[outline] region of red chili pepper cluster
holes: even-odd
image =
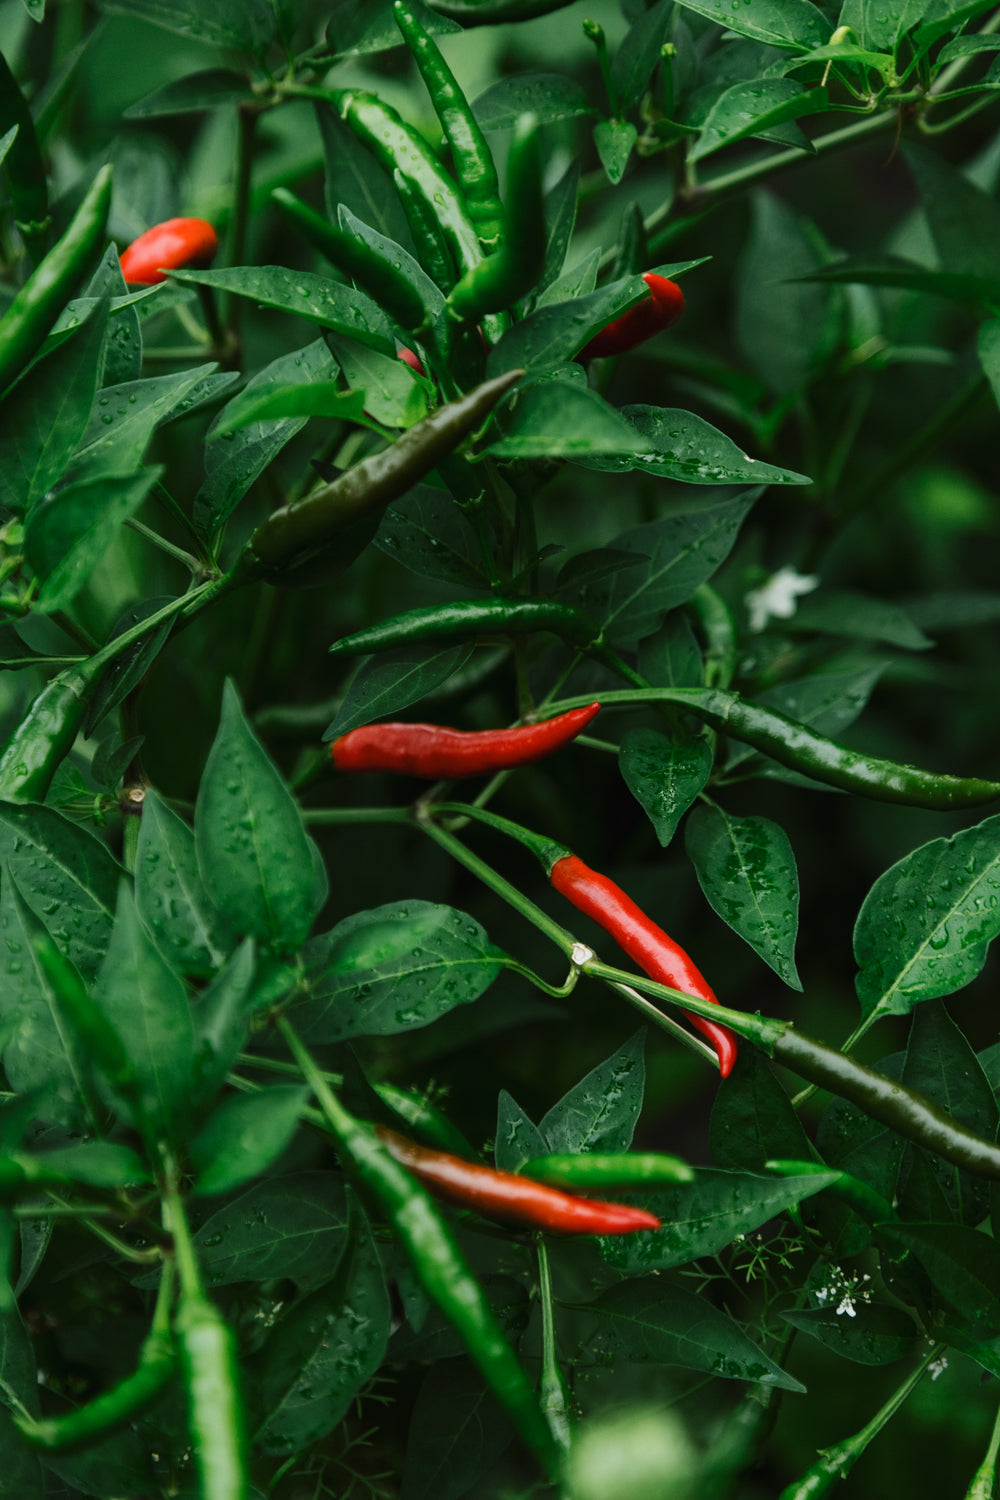
[[[387,723],[357,727],[334,741],[330,749],[337,768],[349,771],[376,770],[433,779],[468,777],[523,765],[545,757],[568,743],[591,722],[601,708],[597,702],[542,722],[498,730],[466,732],[423,723]]]
[[[649,289],[649,296],[597,333],[576,356],[577,361],[582,361],[626,353],[662,331],[671,327],[684,311],[685,301],[682,291],[675,282],[654,273],[645,273],[642,278]]]
[[[689,956],[610,879],[592,870],[573,854],[567,854],[552,865],[549,875],[552,885],[580,911],[593,918],[650,977],[663,984],[717,1004],[717,998]],[[685,1011],[692,1024],[715,1046],[722,1078],[729,1075],[737,1057],[737,1040],[730,1028]]]
[[[201,267],[210,264],[218,248],[217,234],[211,224],[199,218],[179,217],[170,219],[152,227],[134,241],[121,255],[121,270],[126,283],[132,285],[152,285],[166,280],[166,271],[190,266]]]
[[[656,1216],[640,1208],[582,1198],[511,1173],[468,1162],[462,1158],[420,1145],[380,1125],[376,1131],[392,1156],[416,1176],[435,1196],[502,1222],[568,1234],[614,1235],[661,1228],[661,1222]]]

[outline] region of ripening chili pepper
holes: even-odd
[[[352,730],[334,740],[330,751],[337,768],[346,771],[382,771],[434,779],[474,776],[531,763],[557,751],[579,734],[601,710],[597,701],[586,708],[569,711],[550,720],[500,730],[460,731],[423,723],[387,723],[366,725]]]
[[[400,435],[396,441],[294,505],[286,505],[273,513],[254,532],[248,545],[248,569],[258,564],[279,573],[314,556],[351,523],[386,506],[420,480],[484,422],[492,410],[524,373],[518,369],[486,382],[463,397],[441,407]]]
[[[434,39],[430,36],[405,0],[395,0],[394,11],[396,22],[417,65],[447,140],[467,213],[484,248],[492,251],[500,242],[504,226],[496,169],[489,146],[466,98]]]
[[[424,1147],[380,1125],[375,1131],[395,1159],[408,1169],[438,1197],[502,1222],[565,1234],[617,1235],[661,1228],[660,1219],[643,1209],[577,1197],[521,1176],[466,1161],[459,1157]]]
[[[248,1489],[246,1424],[243,1408],[241,1380],[235,1336],[217,1307],[204,1296],[188,1291],[180,1299],[175,1324],[188,1403],[189,1430],[200,1476],[202,1500],[246,1500]]]
[[[397,350],[397,358],[410,367],[416,373],[421,376],[425,376],[426,373],[423,365],[418,355],[408,348],[402,347]]]
[[[363,654],[392,650],[424,640],[470,639],[480,636],[529,634],[538,631],[548,631],[585,650],[598,644],[602,629],[596,621],[574,606],[551,600],[493,597],[486,600],[470,600],[418,608],[385,618],[375,625],[341,638],[329,648],[331,654]]]
[[[575,357],[579,362],[626,353],[674,324],[684,311],[685,301],[682,291],[675,282],[654,273],[645,273],[642,278],[649,290],[648,296],[594,336]]]
[[[688,1182],[694,1180],[694,1172],[690,1165],[675,1156],[659,1153],[565,1153],[553,1153],[527,1161],[518,1170],[519,1174],[550,1185],[585,1190],[595,1187],[637,1187],[669,1182]]]
[[[143,1343],[136,1369],[118,1384],[77,1409],[57,1418],[35,1420],[15,1414],[14,1421],[28,1443],[35,1447],[51,1451],[86,1447],[122,1427],[151,1404],[176,1375],[178,1358],[169,1332],[154,1329]]]
[[[111,166],[107,165],[99,170],[64,234],[48,253],[18,292],[0,320],[0,395],[9,386],[34,355],[94,258],[104,239],[105,226],[111,198]]]
[[[199,268],[209,266],[218,249],[217,235],[212,225],[200,218],[179,217],[166,220],[150,228],[129,245],[120,257],[122,274],[128,285],[153,285],[167,280],[167,271],[189,267]]]
[[[514,130],[509,154],[504,237],[501,246],[486,259],[468,270],[449,295],[446,306],[454,318],[476,323],[487,313],[496,313],[508,308],[534,288],[544,269],[547,244],[538,125],[534,114],[519,117]]]
[[[280,1017],[277,1024],[322,1109],[339,1154],[388,1219],[422,1287],[459,1334],[468,1353],[521,1436],[553,1480],[559,1471],[559,1454],[533,1390],[492,1309],[452,1233],[423,1186],[394,1160],[370,1126],[352,1117],[336,1096],[286,1018]]]
[[[592,870],[574,855],[567,853],[553,862],[548,873],[551,884],[578,909],[595,920],[650,977],[673,988],[714,1003],[718,1000],[686,952],[660,928],[610,879]],[[692,1023],[715,1046],[722,1078],[728,1077],[737,1056],[737,1038],[728,1027],[686,1011]]]

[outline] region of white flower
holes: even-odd
[[[764,585],[747,593],[745,601],[750,617],[750,629],[756,633],[765,628],[770,618],[785,619],[791,618],[796,610],[798,596],[809,593],[819,585],[819,578],[811,575],[800,575],[792,567],[784,567],[772,575]]]

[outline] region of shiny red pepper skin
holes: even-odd
[[[167,280],[166,272],[171,269],[208,266],[218,249],[217,235],[212,225],[202,219],[179,217],[170,219],[152,227],[134,241],[121,255],[121,270],[126,283],[132,285],[153,285]]]
[[[459,731],[430,724],[397,722],[361,726],[336,739],[330,748],[337,768],[349,771],[374,770],[434,779],[468,777],[526,764],[542,758],[562,747],[580,733],[598,713],[601,705],[596,702],[543,722],[499,730]]]
[[[552,885],[580,911],[594,919],[651,978],[670,987],[715,1003],[717,998],[689,956],[610,879],[592,870],[574,855],[568,855],[554,862],[548,874]],[[728,1077],[736,1060],[738,1040],[729,1028],[685,1011],[692,1023],[714,1046],[718,1056],[721,1076]]]
[[[436,1196],[501,1222],[567,1234],[614,1235],[661,1228],[661,1222],[656,1216],[640,1208],[582,1198],[508,1172],[503,1172],[419,1145],[389,1129],[379,1126],[376,1132],[391,1154]]]
[[[424,376],[426,372],[420,359],[413,351],[405,347],[401,347],[397,352],[397,358],[406,364],[420,376]]]
[[[654,273],[646,273],[642,278],[649,289],[650,295],[595,335],[576,356],[577,361],[582,361],[626,353],[660,332],[672,326],[684,311],[685,301],[682,291],[676,283]]]

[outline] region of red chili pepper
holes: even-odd
[[[660,332],[672,326],[684,311],[685,301],[682,291],[676,283],[654,273],[645,273],[642,278],[651,292],[648,297],[597,333],[575,357],[579,361],[626,353]]]
[[[406,364],[420,376],[424,376],[426,372],[419,357],[411,350],[405,347],[401,347],[397,352],[397,358]]]
[[[152,227],[136,239],[121,255],[121,269],[126,283],[133,285],[152,285],[166,280],[166,271],[191,266],[199,267],[209,265],[218,248],[217,234],[211,224],[199,218],[178,217],[170,219]]]
[[[656,1216],[640,1208],[582,1198],[514,1174],[471,1163],[459,1157],[424,1147],[380,1125],[376,1131],[393,1157],[416,1176],[436,1196],[502,1222],[563,1233],[613,1235],[661,1228],[661,1222]]]
[[[650,977],[670,987],[715,1003],[717,998],[689,956],[610,879],[592,870],[574,855],[567,855],[554,862],[549,872],[551,884],[580,911],[593,918]],[[718,1055],[721,1077],[728,1077],[736,1060],[738,1040],[729,1028],[685,1011],[694,1026],[711,1041]]]
[[[584,729],[601,709],[597,702],[542,722],[498,730],[463,732],[431,724],[398,722],[369,725],[354,729],[334,741],[331,747],[333,761],[341,771],[377,770],[428,778],[473,776],[533,762],[561,748]]]

